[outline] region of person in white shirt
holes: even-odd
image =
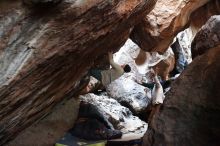
[[[126,72],[127,73],[131,71],[131,67],[127,64],[123,65],[120,66],[119,64],[115,63],[113,59],[113,55],[112,52],[108,52],[108,54],[109,62],[112,67],[111,69],[105,70],[96,69],[92,69],[89,71],[89,75],[93,76],[95,78],[101,82],[103,86],[107,86],[109,84],[113,81],[117,79],[121,76]]]

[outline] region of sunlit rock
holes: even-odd
[[[145,16],[141,23],[135,26],[131,35],[131,39],[140,46],[143,50],[148,51],[157,51],[162,53],[166,51],[171,44],[174,38],[179,32],[188,27],[191,21],[197,21],[201,23],[205,21],[212,15],[220,12],[219,10],[213,12],[212,10],[214,7],[214,10],[219,9],[219,1],[217,0],[165,0],[167,1],[162,0],[158,0],[155,7],[149,14]],[[202,22],[198,21],[207,14],[207,18],[202,19]],[[198,8],[200,13],[194,14]],[[210,6],[210,2],[212,6],[206,7],[206,4]],[[191,19],[192,14],[195,16]],[[204,6],[204,8],[199,9],[199,8]],[[195,17],[196,15],[201,17]],[[204,13],[201,15],[202,11]]]
[[[84,102],[86,102],[95,105],[101,114],[113,125],[115,129],[122,131],[124,135],[128,134],[139,135],[141,138],[143,134],[147,129],[147,124],[139,119],[138,117],[134,116],[133,115],[131,111],[127,108],[118,103],[116,100],[109,97],[105,95],[100,95],[98,96],[94,94],[90,93],[79,97]]]
[[[107,88],[107,91],[110,96],[118,101],[118,102],[127,107],[134,113],[136,114],[144,111],[151,103],[151,93],[149,92],[145,93],[147,92],[144,91],[145,87],[140,85],[133,80],[132,79],[129,75],[124,75],[110,84]]]

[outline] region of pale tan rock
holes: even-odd
[[[162,0],[158,0],[154,9],[147,15],[145,17],[140,24],[136,25],[131,35],[131,39],[140,46],[143,50],[150,51],[157,51],[162,53],[166,51],[169,46],[172,42],[174,37],[181,31],[189,26],[190,21],[195,21],[192,19],[197,18],[198,18],[198,22],[200,18],[195,16],[197,14],[194,14],[194,16],[191,20],[191,16],[194,11],[195,13],[197,9],[204,6],[204,10],[199,9],[199,12],[203,11],[207,13],[219,13],[219,11],[211,11],[211,9],[215,7],[217,9],[219,4],[218,0],[168,0],[166,1]],[[206,4],[212,5],[208,7],[210,11],[206,10]]]
[[[174,68],[175,64],[175,60],[174,55],[170,55],[169,57],[165,59],[160,61],[159,63],[154,66],[153,67],[153,68],[157,74],[158,75],[160,76],[162,80],[168,80],[169,78],[169,74]]]

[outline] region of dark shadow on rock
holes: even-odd
[[[106,128],[106,126],[102,123],[96,119],[83,119],[81,122],[79,118],[79,120],[75,125],[70,131],[71,134],[80,138],[82,138],[88,140],[108,140],[116,138],[120,138],[122,136],[122,132],[118,130],[113,130]]]
[[[110,123],[98,109],[95,105],[89,103],[83,102],[81,102],[80,105],[79,113],[78,117],[81,118],[91,118],[91,119],[93,118],[104,124],[107,128],[112,129],[114,129],[113,125]]]

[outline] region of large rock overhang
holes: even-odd
[[[164,53],[172,43],[175,36],[181,31],[192,25],[195,30],[194,34],[212,15],[220,14],[219,1],[217,0],[170,0],[166,1],[162,0],[158,0],[156,4],[154,9],[147,15],[144,18],[139,24],[135,26],[130,36],[133,41],[140,46],[140,48],[146,51],[158,51],[156,52]]]
[[[50,112],[55,105],[65,98],[74,96],[78,90],[79,80],[86,72],[96,58],[103,55],[110,50],[117,50],[122,46],[129,36],[131,27],[140,22],[144,15],[148,13],[150,8],[157,1],[153,0],[116,0],[112,1],[98,0],[81,1],[77,0],[64,0],[59,3],[55,0],[55,3],[50,3],[30,6],[28,2],[26,6],[19,1],[5,1],[0,3],[0,48],[1,52],[0,57],[1,66],[0,73],[0,128],[0,145],[13,138],[16,134],[35,121]]]

